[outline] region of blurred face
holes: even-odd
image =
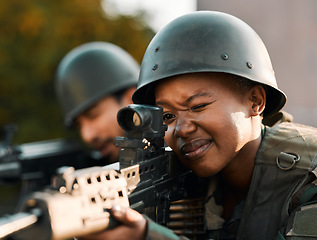
[[[184,165],[191,169],[199,176],[211,176],[225,169],[232,171],[249,158],[254,156],[258,148],[259,144],[248,144],[256,138],[260,139],[260,132],[254,133],[252,128],[253,123],[252,116],[259,116],[251,109],[254,105],[249,91],[238,91],[233,79],[230,75],[219,73],[197,73],[176,76],[169,78],[158,83],[155,90],[156,104],[163,107],[163,115],[164,121],[168,126],[165,139],[167,143],[175,152]]]
[[[119,153],[120,149],[116,147],[113,143],[115,137],[120,136],[124,136],[124,132],[118,124],[117,121],[117,114],[119,110],[129,104],[124,98],[119,102],[113,96],[108,96],[99,101],[99,102],[87,111],[80,115],[77,119],[77,124],[82,138],[84,142],[91,147],[99,151],[103,157],[108,158],[110,162],[118,161]]]

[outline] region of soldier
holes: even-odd
[[[56,75],[56,92],[58,100],[64,114],[64,122],[67,127],[71,127],[76,126],[84,142],[94,149],[100,152],[101,156],[106,158],[108,163],[112,163],[118,160],[119,149],[112,144],[115,137],[124,135],[124,131],[119,126],[116,119],[118,110],[132,103],[132,95],[136,88],[139,71],[139,65],[128,53],[119,47],[113,44],[105,42],[90,42],[77,47],[69,52],[62,60],[58,67]]]
[[[278,88],[268,52],[261,39],[252,28],[238,18],[225,13],[210,11],[201,11],[182,16],[173,21],[156,34],[147,49],[142,62],[138,86],[133,96],[134,103],[155,104],[163,108],[163,118],[168,127],[165,138],[166,142],[174,151],[181,162],[199,176],[210,179],[210,185],[206,191],[205,212],[205,229],[209,239],[303,239],[317,237],[315,216],[316,204],[305,205],[316,202],[317,129],[293,123],[284,122],[271,127],[262,124],[263,117],[272,115],[280,111],[286,103],[286,95]],[[112,213],[122,224],[115,228],[83,239],[183,239],[168,229],[154,223],[131,209],[114,206]]]

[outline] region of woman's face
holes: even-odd
[[[181,75],[169,78],[158,83],[155,90],[156,104],[163,108],[163,113],[164,123],[168,125],[168,129],[165,136],[166,143],[172,148],[184,165],[191,169],[199,176],[211,176],[219,172],[225,168],[239,164],[239,156],[244,156],[248,147],[248,143],[252,138],[251,121],[252,101],[248,90],[243,93],[234,83],[231,75],[219,73],[196,73]]]

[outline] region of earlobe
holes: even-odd
[[[266,95],[265,91],[263,87],[259,85],[253,86],[250,92],[250,99],[252,103],[251,110],[251,115],[254,116],[261,115],[265,108],[266,100]]]

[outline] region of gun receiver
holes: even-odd
[[[163,119],[162,108],[154,106],[132,104],[127,107],[120,110],[118,114],[118,123],[126,132],[126,137],[117,137],[115,140],[115,145],[121,147],[120,156],[120,166],[130,166],[137,163],[139,167],[140,182],[135,190],[129,197],[131,207],[142,213],[146,212],[150,207],[155,207],[155,212],[151,214],[151,218],[160,224],[165,225],[169,222],[169,206],[172,201],[190,197],[195,197],[201,193],[196,184],[204,184],[202,179],[200,179],[178,162],[171,149],[165,146],[164,137],[167,126],[163,124]]]
[[[169,221],[169,207],[171,202],[189,197],[193,197],[202,194],[196,184],[202,184],[201,179],[196,177],[188,170],[178,164],[171,151],[166,150],[164,142],[164,135],[167,128],[163,125],[162,108],[144,105],[131,105],[120,110],[118,114],[118,123],[126,132],[126,137],[117,137],[114,144],[121,148],[119,160],[120,167],[116,169],[115,164],[102,167],[94,167],[77,170],[67,167],[60,168],[56,177],[50,187],[43,191],[34,193],[25,199],[19,212],[26,213],[30,221],[22,226],[15,227],[15,221],[10,221],[11,229],[7,227],[9,220],[0,226],[0,238],[13,234],[16,239],[58,240],[78,237],[104,229],[114,227],[117,223],[110,217],[109,210],[113,204],[131,207],[142,213],[151,212],[151,218],[157,222],[166,225]]]

